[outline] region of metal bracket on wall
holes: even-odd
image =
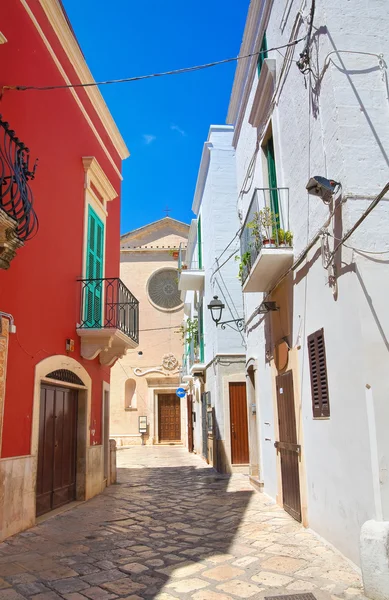
[[[241,331],[245,328],[245,323],[243,317],[239,319],[231,320],[219,323],[217,323],[217,327],[219,324],[223,330],[225,330],[227,326],[231,328],[236,331]],[[235,323],[235,327],[231,324],[231,323]]]

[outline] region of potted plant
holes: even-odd
[[[278,245],[283,248],[286,244],[286,238],[285,240],[286,232],[282,229],[280,228],[277,232],[278,241]]]
[[[193,318],[195,319],[188,318],[185,323],[180,326],[176,332],[180,334],[183,341],[190,345],[193,341],[195,351],[198,346],[198,318]]]
[[[253,239],[254,237],[254,242],[255,246],[259,246],[260,245],[261,237],[260,224],[259,213],[255,211],[253,218],[253,220],[247,223],[247,228],[251,230],[251,235]]]
[[[245,272],[246,268],[251,266],[251,253],[250,251],[246,251],[241,257],[239,255],[235,256],[235,260],[238,261],[240,260],[239,267],[238,275],[238,279],[241,281],[243,280],[243,276]]]
[[[293,233],[289,230],[285,232],[285,239],[286,245],[287,245],[291,247],[293,246]]]
[[[262,241],[263,246],[267,246],[274,247],[276,244],[275,234],[277,227],[277,215],[272,211],[270,207],[265,207],[258,212],[258,218],[259,224],[261,229]]]
[[[187,270],[188,267],[186,263],[182,263],[181,266],[181,270]]]
[[[179,250],[177,249],[171,249],[170,251],[169,249],[169,253],[173,258],[173,259],[177,260],[179,256]]]
[[[247,227],[252,230],[252,237],[254,238],[256,247],[265,246],[276,246],[276,238],[275,234],[277,229],[277,216],[269,207],[265,207],[258,212],[254,212],[253,220],[248,223]]]

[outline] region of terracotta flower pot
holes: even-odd
[[[172,254],[173,259],[178,259],[179,255],[179,254],[178,250],[177,252],[173,251]]]
[[[268,239],[263,239],[263,246],[268,247],[272,247],[276,246],[276,240],[272,238]]]

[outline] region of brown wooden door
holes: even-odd
[[[299,480],[299,461],[300,447],[297,443],[297,436],[292,371],[286,373],[276,378],[278,416],[279,430],[279,440],[275,445],[281,456],[281,471],[282,481],[283,503],[284,509],[297,520],[301,521],[300,485]]]
[[[166,394],[162,395],[159,395],[159,441],[181,441],[181,424],[180,403],[180,399],[174,394]]]
[[[36,497],[36,512],[38,516],[69,502],[76,498],[76,459],[77,437],[77,422],[78,398],[75,390],[47,385],[42,385],[41,389],[38,458]]]
[[[188,450],[189,452],[193,452],[193,425],[192,404],[192,395],[187,395],[187,415],[188,437]]]
[[[230,410],[231,440],[231,458],[232,464],[249,464],[248,427],[247,410],[246,385],[243,381],[238,383],[229,383]]]

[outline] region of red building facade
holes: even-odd
[[[3,0],[0,40],[0,85],[3,89],[0,105],[0,159],[4,164],[0,203],[0,312],[9,314],[0,318],[0,498],[4,501],[0,516],[1,539],[34,524],[35,516],[75,499],[87,499],[101,491],[108,481],[108,413],[110,369],[115,359],[137,344],[137,302],[119,280],[120,199],[121,161],[128,156],[128,151],[97,87],[47,90],[16,90],[13,86],[60,86],[94,81],[59,0]],[[12,210],[11,190],[5,195],[7,182],[13,181],[13,196],[27,184],[34,197],[33,209],[29,206],[30,196],[19,211]],[[33,223],[30,239],[20,234],[21,225],[32,218],[35,211],[40,228]],[[7,160],[7,147],[15,149],[21,141],[28,147],[30,163],[26,167],[28,151],[14,152],[12,160]],[[32,174],[35,158],[39,160],[33,179]],[[20,156],[15,167],[15,156]]]

